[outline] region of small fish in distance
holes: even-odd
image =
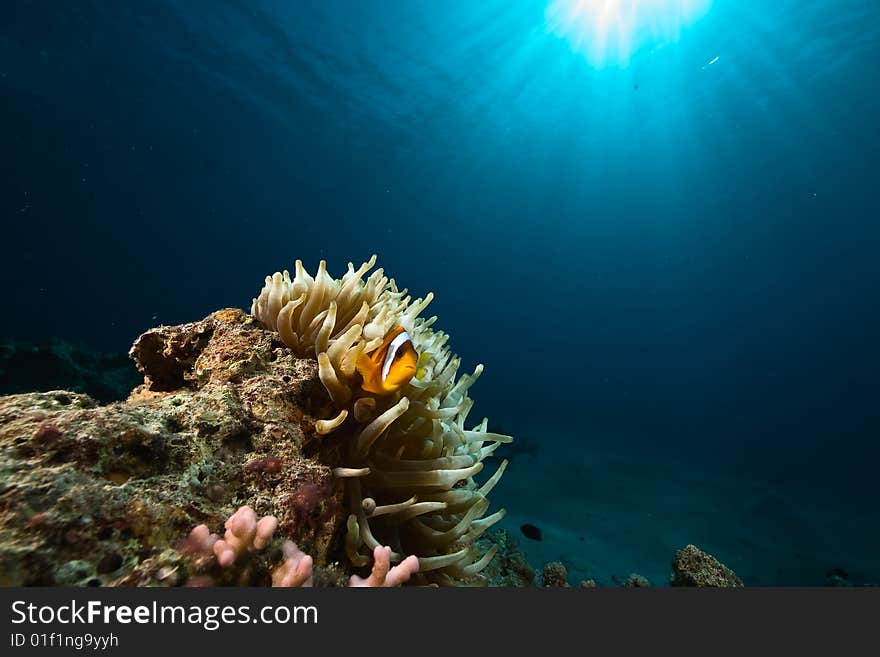
[[[520,530],[525,537],[537,541],[542,541],[542,533],[541,529],[534,525],[528,523],[521,525]]]

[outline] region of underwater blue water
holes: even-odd
[[[649,0],[638,28],[602,57],[548,19],[548,1],[299,2],[258,0],[67,3],[13,0],[0,7],[0,202],[5,222],[0,258],[5,297],[2,336],[33,339],[55,336],[121,352],[147,327],[191,321],[224,306],[248,307],[266,275],[301,257],[312,270],[323,257],[334,274],[377,253],[387,272],[418,295],[434,290],[432,309],[468,369],[482,361],[487,370],[473,391],[478,413],[540,454],[515,456],[498,497],[525,491],[589,509],[590,491],[541,490],[557,469],[568,472],[593,449],[614,451],[646,475],[628,480],[633,501],[663,497],[663,484],[683,471],[766,482],[791,506],[807,491],[829,503],[820,532],[866,553],[880,544],[875,523],[854,522],[851,509],[876,510],[878,487],[880,282],[880,91],[873,79],[880,56],[880,5],[872,0],[715,0],[690,16],[677,1],[672,18]],[[686,518],[656,551],[667,564],[669,546],[699,533],[700,511]],[[772,501],[758,504],[752,534],[778,526]],[[809,576],[755,576],[759,582],[812,583],[823,575]],[[880,565],[861,553],[856,559],[865,576],[880,579]],[[511,509],[511,522],[543,519]],[[672,495],[667,513],[687,505]],[[576,531],[590,534],[588,518]]]

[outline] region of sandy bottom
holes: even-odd
[[[601,450],[584,446],[562,450],[538,450],[533,454],[514,453],[507,473],[491,495],[493,502],[507,507],[508,516],[499,524],[515,536],[535,569],[550,561],[562,561],[568,569],[570,585],[592,578],[600,585],[612,585],[637,572],[656,585],[668,584],[674,552],[690,542],[712,554],[735,571],[747,585],[826,585],[826,573],[834,568],[844,569],[853,583],[880,583],[880,524],[874,503],[845,503],[814,490],[798,490],[732,473],[713,472],[711,467],[680,462],[666,454],[621,448]],[[526,522],[541,528],[542,541],[527,539],[519,529]]]

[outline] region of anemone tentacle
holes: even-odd
[[[414,300],[379,268],[368,274],[377,262],[375,255],[356,269],[351,262],[341,280],[331,277],[323,260],[313,278],[297,259],[292,278],[287,270],[266,277],[263,289],[251,305],[252,315],[277,332],[283,343],[299,356],[318,360],[319,377],[336,409],[336,416],[317,422],[318,434],[349,432],[348,460],[333,471],[346,488],[350,514],[347,522],[346,554],[354,567],[365,565],[376,546],[392,546],[391,561],[400,561],[404,555],[416,555],[420,565],[415,584],[484,584],[480,574],[495,554],[494,548],[481,555],[475,545],[476,538],[505,515],[503,508],[488,516],[488,495],[508,466],[505,460],[481,486],[474,479],[499,444],[510,442],[512,437],[488,431],[487,419],[469,430],[464,426],[473,403],[468,391],[484,370],[480,363],[471,374],[457,376],[461,361],[448,347],[449,335],[432,329],[437,317],[420,317],[433,298],[433,292]],[[379,395],[364,391],[357,364],[364,355],[374,352],[397,326],[406,330],[419,357],[413,376],[390,394]]]

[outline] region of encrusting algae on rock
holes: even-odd
[[[504,470],[504,463],[480,485],[474,479],[496,447],[511,438],[488,432],[486,420],[468,430],[464,424],[472,403],[466,392],[483,368],[456,378],[460,362],[445,346],[449,336],[430,330],[436,318],[419,318],[430,297],[414,302],[378,269],[365,279],[375,259],[335,281],[322,263],[314,279],[297,263],[296,275],[274,274],[254,304],[255,317],[235,309],[221,310],[196,323],[151,329],[137,339],[130,352],[145,380],[125,401],[101,406],[86,395],[60,391],[0,397],[0,585],[138,585],[271,584],[288,563],[287,582],[306,581],[295,567],[308,555],[314,585],[341,585],[351,581],[429,584],[477,584],[498,547],[479,550],[477,538],[504,515],[502,510],[488,516],[488,494]],[[243,507],[272,520],[272,533],[264,523],[260,549],[234,549],[234,558],[193,550],[193,527],[213,546],[209,528],[220,528]]]

